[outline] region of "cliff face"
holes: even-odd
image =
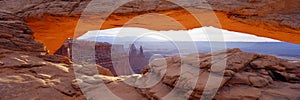
[[[72,80],[74,77],[71,72],[72,70],[68,64],[70,62],[68,58],[60,56],[45,55],[45,49],[43,45],[33,40],[33,33],[31,30],[22,19],[10,13],[1,11],[1,28],[0,37],[1,41],[0,52],[0,73],[1,71],[0,83],[2,88],[0,90],[0,99],[21,99],[46,98],[50,98],[57,99],[68,98],[70,99],[81,95],[80,91],[77,91],[71,86]]]
[[[13,99],[17,100],[26,99],[73,99],[77,98],[80,99],[84,99],[84,97],[80,91],[75,88],[72,84],[74,84],[75,78],[71,64],[69,58],[63,56],[55,55],[48,55],[45,48],[43,44],[38,42],[34,41],[33,32],[20,17],[18,17],[11,13],[7,12],[0,11],[0,20],[1,18],[0,27],[0,87],[0,99]],[[98,65],[99,73],[107,75],[113,75],[106,69]]]
[[[1,37],[1,45],[0,47],[4,49],[10,49],[16,51],[24,51],[40,53],[46,53],[46,50],[42,43],[36,42],[34,41],[33,32],[26,24],[22,19],[8,12],[5,12],[1,11],[0,16],[2,21],[0,22],[1,32],[2,33],[0,37]]]
[[[79,52],[83,54],[87,54],[91,52],[93,52],[86,48],[90,48],[94,47],[95,51],[95,63],[108,69],[116,76],[123,75],[130,75],[136,73],[140,73],[144,66],[148,65],[148,61],[143,53],[143,50],[141,46],[139,51],[133,44],[132,44],[127,54],[125,51],[123,45],[119,45],[115,44],[114,45],[107,43],[97,42],[93,42],[78,40],[73,41],[72,39],[68,39],[54,54],[68,57],[72,59],[72,50],[73,46],[75,46],[75,48],[84,48],[86,49],[79,49],[78,53]],[[73,59],[77,59],[75,58],[73,58]]]
[[[122,69],[118,69],[113,67],[113,64],[111,55],[112,49],[112,45],[108,43],[93,42],[87,41],[74,40],[74,41],[71,39],[69,39],[65,41],[64,45],[63,45],[53,54],[57,55],[61,55],[67,57],[68,57],[73,60],[77,59],[78,58],[73,58],[73,53],[72,51],[74,50],[73,46],[77,50],[76,48],[78,48],[78,52],[82,53],[83,54],[88,54],[92,52],[96,52],[95,53],[94,57],[95,61],[94,63],[104,67],[108,69],[115,75],[116,75],[116,70],[123,71]],[[125,69],[124,72],[121,74],[125,75],[132,74],[130,73],[125,73],[126,71]],[[130,66],[125,66],[126,64],[124,63],[124,68],[126,68]],[[94,49],[94,51],[88,51],[92,49]],[[121,56],[118,57],[122,58]],[[90,59],[88,58],[87,58],[85,59]],[[87,48],[92,48],[90,49]]]
[[[148,65],[148,59],[147,61],[145,54],[144,56],[143,48],[141,45],[138,51],[136,47],[133,43],[130,47],[129,54],[128,53],[129,57],[129,61],[130,65],[133,69],[134,72],[140,74],[144,66]]]

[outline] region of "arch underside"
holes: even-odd
[[[88,29],[106,29],[120,27],[138,27],[145,28],[153,30],[185,30],[202,27],[201,23],[209,23],[214,24],[219,23],[222,29],[224,29],[232,31],[241,32],[274,39],[292,43],[300,43],[300,29],[294,28],[288,26],[271,23],[266,20],[261,20],[248,18],[244,16],[221,11],[214,11],[215,14],[219,21],[212,20],[211,14],[211,10],[201,9],[195,9],[198,13],[192,14],[185,9],[181,8],[172,9],[159,11],[136,12],[119,14],[121,13],[114,13],[110,15],[107,19],[99,19],[105,21],[101,27],[93,20],[99,20],[98,17],[102,15],[92,16],[84,16],[85,20],[84,25],[81,26]],[[54,53],[63,43],[67,38],[75,38],[85,33],[86,30],[79,31],[79,35],[74,36],[74,32],[76,28],[77,23],[80,17],[79,15],[65,16],[60,16],[44,15],[43,18],[26,18],[27,23],[35,32],[35,40],[39,41],[45,44],[50,53]],[[155,16],[155,15],[159,14],[168,16],[174,20],[169,20]],[[137,17],[138,15],[140,20],[136,20],[129,22],[133,18]],[[143,15],[147,15],[148,14],[153,14],[153,16],[148,16],[144,17]],[[196,20],[195,16],[196,17],[200,18],[200,23]]]

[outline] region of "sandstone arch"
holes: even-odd
[[[299,36],[300,38],[299,17],[299,0],[292,1],[290,0],[263,0],[265,1],[253,0],[248,1],[246,0],[236,1],[230,0],[223,2],[219,2],[216,0],[210,0],[209,3],[213,5],[213,8],[218,18],[223,29],[252,34],[271,38],[276,39],[283,41],[295,43],[300,43]],[[40,18],[32,18],[26,15],[35,15],[34,13],[41,10],[37,9],[23,9],[23,12],[18,12],[19,15],[27,18],[27,22],[35,32],[36,40],[40,41],[46,44],[48,48],[52,53],[62,44],[65,39],[69,37],[73,37],[72,33],[73,33],[77,23],[78,19],[78,15],[86,5],[90,1],[86,1],[74,2],[79,5],[73,7],[76,9],[66,11],[66,13],[60,14],[57,12],[49,10],[41,11],[48,14]],[[190,15],[182,9],[178,9],[178,7],[168,7],[162,6],[158,9],[155,9],[155,7],[150,8],[146,11],[134,9],[129,6],[121,7],[125,13],[118,12],[111,15],[105,24],[101,29],[104,29],[122,26],[123,25],[119,23],[125,22],[131,18],[131,17],[145,13],[152,12],[166,14],[176,17],[177,20],[185,25],[189,29],[197,27],[201,27],[201,25],[195,23],[194,19],[190,19]],[[186,4],[185,5],[198,10],[203,10],[205,13],[205,9],[198,8],[202,5],[200,2],[192,4],[186,2],[182,2]],[[167,30],[171,28],[167,27],[158,27],[151,29],[160,30]],[[167,5],[168,3],[161,1],[161,5]],[[55,41],[48,38],[50,37],[56,37]],[[135,1],[137,2],[129,5],[132,5],[140,3],[140,1]],[[153,2],[157,2],[160,0],[149,0]],[[52,30],[54,31],[45,31],[45,29]],[[145,24],[143,27],[147,28]]]

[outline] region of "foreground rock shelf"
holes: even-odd
[[[247,99],[254,100],[260,99],[263,100],[267,99],[269,100],[282,99],[295,100],[299,99],[300,90],[299,86],[300,78],[299,69],[300,65],[277,59],[276,57],[265,55],[243,52],[238,49],[231,49],[209,54],[200,54],[198,55],[194,54],[184,58],[177,56],[161,59],[154,60],[148,66],[144,68],[143,75],[136,75],[113,77],[94,74],[95,75],[86,75],[79,72],[79,78],[77,79],[79,86],[81,85],[84,93],[89,96],[88,99],[97,98],[101,97],[97,96],[102,94],[98,91],[105,87],[96,86],[100,84],[105,84],[113,93],[121,98],[126,99],[128,98],[133,99],[149,98],[156,99],[168,98],[169,99],[198,99],[202,96],[205,98],[213,98],[217,100]],[[216,79],[221,78],[220,87],[218,89],[211,85],[208,85],[205,90],[210,73],[213,75],[209,78]],[[158,80],[154,86],[145,88],[136,88],[143,86],[148,86],[154,83]],[[212,55],[218,58],[212,61]],[[211,97],[215,90],[216,96]],[[223,67],[226,66],[225,70],[217,67]],[[112,96],[102,97],[103,98],[112,98]],[[214,84],[218,81],[213,80],[212,84]],[[226,65],[221,64],[225,61]],[[213,66],[217,68],[210,68]],[[224,75],[221,74],[224,71]],[[175,90],[177,92],[171,92]]]

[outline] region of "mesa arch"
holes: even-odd
[[[192,15],[184,9],[176,7],[174,8],[168,8],[157,10],[137,11],[121,13],[120,12],[114,13],[107,18],[105,22],[100,29],[105,29],[126,26],[140,27],[155,30],[181,30],[202,27],[198,22],[193,16],[199,16],[205,21],[210,21],[209,19],[210,17],[206,15],[207,9],[195,9],[202,13],[193,14]],[[214,11],[220,23],[222,28],[227,30],[252,34],[260,36],[267,37],[279,40],[294,43],[300,43],[300,28],[297,27],[298,21],[294,22],[295,26],[296,27],[283,24],[273,23],[274,19],[267,20],[268,16],[261,15],[262,17],[266,17],[266,19],[253,19],[252,16],[260,16],[263,12],[259,11],[250,13],[244,10],[247,8],[237,11],[233,11],[226,9],[221,10],[217,7],[223,5],[221,4],[217,5],[214,5],[215,10]],[[39,18],[30,17],[26,18],[28,24],[35,32],[35,39],[45,44],[50,51],[52,53],[61,46],[65,39],[70,38],[79,37],[74,35],[74,31],[76,27],[80,14],[68,15],[62,15],[44,14],[43,17]],[[146,17],[149,19],[140,20],[137,22],[131,23],[127,23],[128,21],[137,16],[150,13],[155,13],[169,16],[173,18],[184,26],[184,29],[179,27],[174,27],[174,25],[167,23],[175,23],[171,20],[157,19],[153,22],[165,23],[163,24],[151,24],[149,20],[151,20],[156,17]],[[96,18],[92,16],[87,16],[85,17],[92,20],[89,22],[87,21],[86,23],[93,23],[93,18]],[[279,1],[274,3],[270,6],[271,8],[274,4],[280,5],[281,2]],[[280,15],[280,10],[274,10],[274,13],[278,13]],[[295,3],[292,1],[284,1],[286,5],[286,3]],[[83,27],[89,28],[95,26],[89,26],[88,24]],[[294,8],[294,6],[283,8],[288,9]],[[296,7],[300,4],[296,2]],[[214,23],[213,21],[208,23]],[[84,31],[80,33],[84,34]]]

